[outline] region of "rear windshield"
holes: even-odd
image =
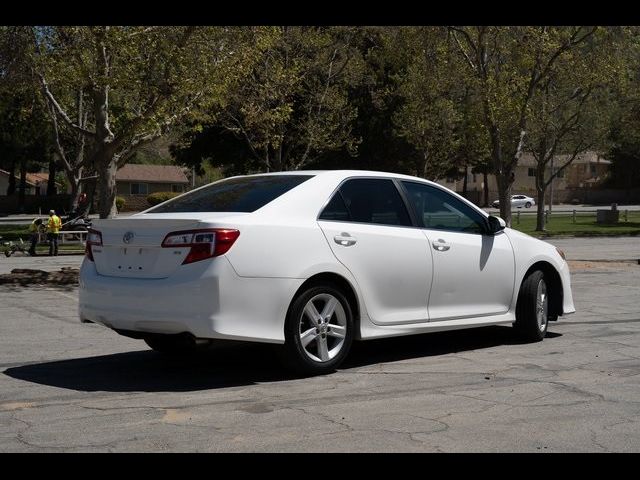
[[[145,213],[213,212],[253,212],[287,192],[312,177],[311,175],[268,175],[262,176],[233,178],[221,181],[176,198],[149,210]]]

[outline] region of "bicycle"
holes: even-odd
[[[16,252],[29,253],[25,243],[20,237],[19,239],[19,243],[14,243],[13,241],[3,242],[2,244],[4,248],[4,254],[7,258],[12,256],[11,255]],[[0,241],[2,238],[0,236]]]

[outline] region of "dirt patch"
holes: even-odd
[[[8,274],[0,274],[0,284],[15,284],[23,286],[30,285],[39,285],[46,284],[65,285],[78,284],[79,269],[70,267],[62,267],[60,271],[56,271],[50,272],[42,270],[32,269],[14,269]]]

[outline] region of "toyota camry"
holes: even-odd
[[[490,215],[455,193],[430,181],[405,175],[363,171],[302,171],[230,177],[191,191],[132,216],[95,221],[87,239],[86,254],[80,273],[79,313],[81,321],[98,323],[126,336],[144,340],[153,350],[172,354],[189,351],[199,344],[223,339],[279,344],[278,350],[288,367],[307,374],[327,373],[341,365],[354,341],[491,325],[510,325],[527,341],[541,341],[545,336],[549,322],[574,311],[569,270],[562,252],[550,244],[511,229],[500,218]]]

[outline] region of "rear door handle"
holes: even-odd
[[[433,248],[438,251],[446,251],[450,249],[450,245],[442,239],[438,239],[437,241],[433,241],[432,244]]]
[[[357,239],[346,232],[343,232],[339,235],[334,236],[334,241],[338,244],[344,246],[350,246],[354,245],[357,241]]]

